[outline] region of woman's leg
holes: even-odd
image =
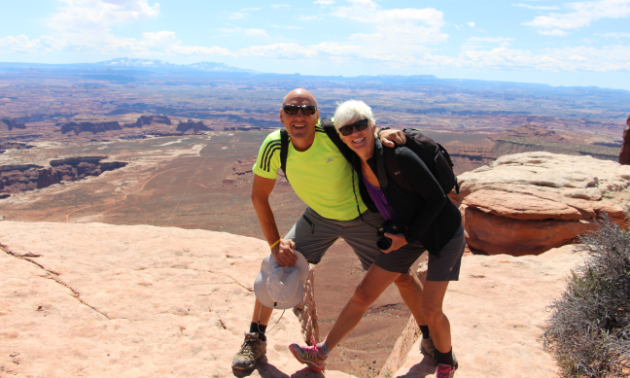
[[[422,301],[422,306],[435,347],[440,353],[448,353],[451,349],[451,339],[450,324],[448,319],[442,309],[444,297],[448,286],[449,281],[432,281],[426,280],[424,286],[424,293]]]
[[[388,286],[398,278],[402,274],[393,272],[387,271],[373,264],[368,271],[351,298],[339,315],[325,341],[326,346],[331,350],[351,331],[353,330],[360,321],[368,307],[377,299]]]
[[[413,315],[418,325],[428,325],[427,320],[424,314],[423,307],[423,287],[417,275],[410,270],[407,274],[401,274],[395,281],[401,296],[407,306]]]

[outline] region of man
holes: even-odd
[[[283,240],[280,236],[269,201],[281,163],[280,158],[280,130],[270,133],[263,143],[253,170],[255,174],[252,192],[252,200],[259,222],[276,262],[282,266],[293,266],[297,259],[293,249],[300,251],[310,263],[317,264],[331,245],[340,237],[350,245],[361,262],[363,269],[367,271],[381,251],[376,244],[378,236],[373,225],[379,226],[384,222],[380,213],[370,212],[356,191],[359,187],[357,175],[352,176],[352,168],[335,144],[318,124],[319,112],[314,96],[306,89],[295,89],[285,96],[280,113],[280,120],[290,137],[286,168],[287,176],[295,192],[309,207]],[[251,370],[266,351],[266,329],[273,310],[262,305],[256,300],[249,332],[245,332],[245,340],[233,361],[232,368],[239,370]],[[403,298],[420,325],[426,325],[420,303],[417,299],[423,297],[419,279],[413,274],[403,274],[395,282]],[[396,143],[403,144],[405,139],[400,139]],[[399,138],[402,134],[392,131]],[[357,209],[363,214],[360,218]],[[383,132],[383,137],[390,134]]]

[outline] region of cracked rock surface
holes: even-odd
[[[624,223],[624,205],[630,200],[630,166],[611,161],[596,159],[589,156],[576,156],[539,152],[529,152],[502,156],[488,166],[484,166],[458,176],[461,192],[458,196],[453,191],[450,196],[460,207],[468,244],[472,248],[491,254],[509,254],[514,255],[537,254],[575,241],[576,236],[594,228],[594,222],[606,213],[614,222]]]
[[[253,283],[268,248],[263,240],[217,232],[141,225],[119,226],[94,223],[34,223],[1,221],[0,227],[0,282],[0,377],[232,377],[231,360],[243,341],[243,332],[249,329],[254,300]],[[288,310],[275,328],[268,333],[267,360],[251,373],[250,377],[324,377],[306,369],[293,358],[287,347],[290,343],[301,342],[300,326],[297,318]],[[351,377],[340,372],[329,371],[327,377]],[[280,318],[281,312],[275,311],[269,329]]]

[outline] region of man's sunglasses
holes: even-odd
[[[353,133],[353,129],[355,128],[359,131],[365,130],[368,126],[368,119],[364,119],[358,121],[354,123],[343,126],[338,129],[340,134],[343,136],[348,136],[352,134]]]
[[[316,113],[317,109],[317,107],[312,105],[304,105],[300,106],[292,105],[284,105],[283,108],[283,112],[288,115],[292,116],[297,114],[300,109],[301,109],[302,113],[302,115],[306,116],[310,116]]]

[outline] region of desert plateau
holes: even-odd
[[[418,128],[444,146],[452,157],[462,190],[449,196],[462,213],[468,243],[460,281],[448,287],[446,310],[452,318],[461,377],[484,377],[491,375],[542,377],[558,377],[557,364],[539,340],[547,320],[546,306],[563,292],[566,276],[586,257],[577,249],[578,238],[607,216],[620,225],[628,225],[623,211],[630,197],[630,165],[620,164],[620,153],[630,146],[626,129],[630,92],[592,88],[558,88],[421,78],[403,81],[385,77],[354,79],[285,75],[182,73],[136,70],[0,67],[0,287],[0,377],[234,377],[229,365],[249,324],[253,281],[268,250],[251,201],[252,168],[264,137],[281,126],[278,115],[283,96],[294,87],[306,87],[317,97],[321,118],[333,116],[337,103],[360,98],[372,107],[379,127]],[[330,356],[327,377],[433,377],[436,370],[420,358],[415,327],[408,327],[410,312],[392,285],[370,308],[362,321]],[[364,274],[348,244],[339,239],[313,271],[319,338],[323,339]],[[282,317],[274,311],[267,356],[251,377],[322,377],[297,363],[286,348],[291,342],[302,342],[302,325],[289,309]],[[306,208],[281,174],[270,199],[281,235],[287,233]],[[426,253],[418,262],[420,273],[425,265]]]

